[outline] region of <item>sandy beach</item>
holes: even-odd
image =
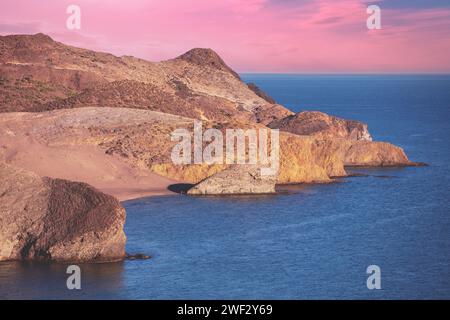
[[[98,189],[123,201],[142,197],[171,194],[167,187],[172,184],[178,182],[132,165],[120,159],[115,155],[108,155],[103,151],[92,145],[50,146],[45,145],[30,137],[20,138],[2,135],[0,139],[1,155],[7,163],[24,169],[31,168],[39,175],[88,183]]]

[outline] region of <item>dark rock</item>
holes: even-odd
[[[122,260],[125,256],[125,245],[126,239],[123,229],[125,218],[125,210],[116,199],[97,190],[87,184],[59,179],[42,178],[34,174],[0,162],[0,175],[2,182],[0,186],[0,260],[45,260],[87,262],[100,262]]]
[[[136,254],[126,254],[126,259],[129,260],[146,260],[151,258],[150,256],[140,253]]]
[[[304,111],[279,120],[275,120],[268,124],[269,128],[278,129],[300,135],[311,135],[321,139],[336,138],[343,138],[351,140],[364,140],[371,141],[372,138],[368,131],[367,125],[359,121],[349,120],[339,118],[317,111]]]
[[[265,92],[259,88],[256,84],[252,83],[248,83],[247,85],[250,90],[251,90],[257,95],[265,100],[269,103],[271,104],[275,104],[276,103],[275,100],[271,97]]]

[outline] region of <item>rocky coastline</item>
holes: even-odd
[[[72,47],[58,42],[43,34],[0,36],[0,179],[0,260],[38,260],[103,262],[126,259],[124,231],[125,211],[119,201],[146,196],[170,194],[170,186],[176,184],[193,184],[187,195],[266,194],[275,193],[275,184],[326,183],[337,177],[347,177],[346,166],[416,166],[424,164],[410,161],[402,148],[386,142],[373,141],[367,124],[354,120],[346,120],[317,111],[304,111],[296,114],[279,104],[254,84],[245,84],[214,50],[195,48],[173,59],[160,62],[151,62],[129,56],[117,57],[110,54]],[[205,128],[279,129],[280,161],[277,177],[262,178],[257,166],[217,164],[174,164],[170,156],[175,143],[171,139],[171,133],[176,129],[192,130],[195,121],[201,121]],[[147,257],[129,255],[130,259]]]

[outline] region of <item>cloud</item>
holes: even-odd
[[[376,4],[385,9],[409,9],[418,10],[422,9],[441,8],[450,8],[450,2],[447,0],[394,0],[396,1],[388,0],[380,0],[376,1],[366,0],[367,2],[371,1],[372,4]]]
[[[44,0],[32,2],[24,0],[2,0],[0,11],[0,33],[48,33],[59,41],[96,50],[111,52],[118,55],[128,54],[151,60],[161,60],[171,58],[194,47],[212,47],[233,67],[241,71],[308,72],[415,72],[450,71],[450,7],[439,0],[419,1],[317,0],[192,0],[188,3],[184,0],[130,0],[124,1],[76,0],[82,11],[82,29],[76,32],[65,29],[66,7],[72,1],[60,0]],[[382,29],[369,31],[366,27],[367,5],[375,2],[381,6]]]

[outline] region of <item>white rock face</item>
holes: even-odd
[[[368,128],[366,124],[364,124],[363,128],[360,130],[358,131],[357,129],[357,136],[356,140],[372,141],[373,140],[371,135],[370,134],[368,130]]]
[[[226,169],[207,178],[191,188],[188,192],[189,195],[214,195],[237,194],[266,194],[275,193],[276,176],[262,176],[260,172],[260,167],[253,165],[234,165]]]

